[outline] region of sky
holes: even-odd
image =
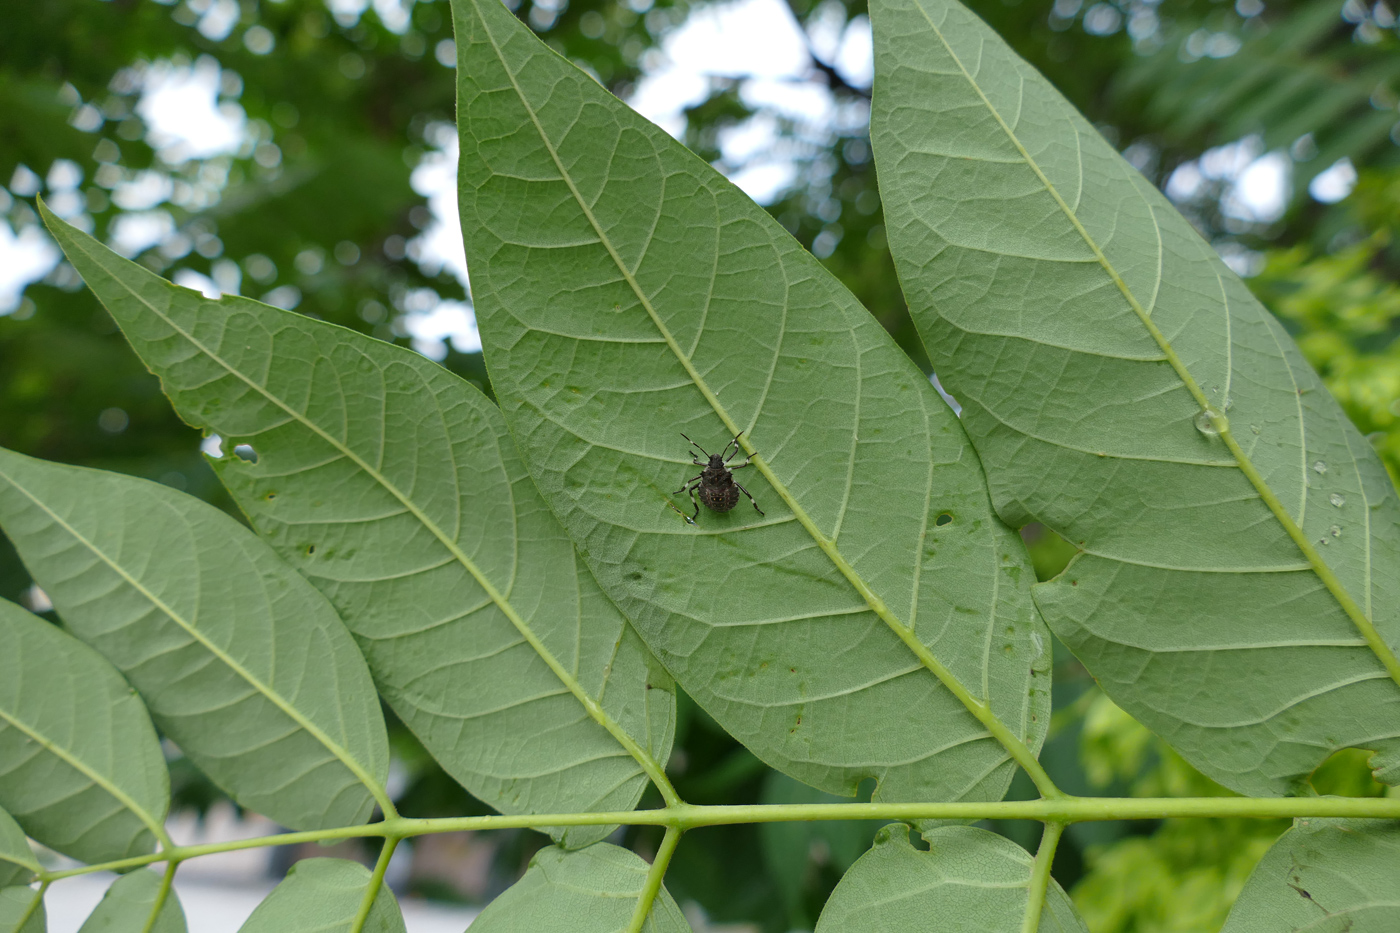
[[[720,169],[760,203],[774,200],[796,177],[797,163],[775,143],[779,118],[792,119],[815,144],[824,141],[835,125],[868,119],[867,114],[840,110],[825,85],[809,80],[808,47],[836,66],[852,85],[869,86],[873,72],[869,23],[862,15],[847,25],[839,3],[820,11],[806,37],[782,0],[733,0],[699,7],[643,59],[644,76],[627,102],[675,136],[684,129],[683,108],[703,99],[713,78],[740,79],[740,95],[758,113],[720,136]],[[188,65],[155,61],[119,78],[139,84],[138,111],[147,123],[150,142],[172,166],[194,159],[208,160],[198,182],[178,190],[169,175],[149,170],[117,185],[111,199],[123,212],[113,226],[113,247],[127,256],[178,237],[172,216],[161,205],[174,200],[189,208],[216,201],[222,181],[219,158],[238,153],[260,158],[269,142],[256,139],[235,95],[242,81],[207,55]],[[1287,152],[1265,152],[1254,136],[1213,150],[1177,169],[1166,185],[1169,196],[1184,202],[1213,181],[1227,184],[1224,210],[1241,221],[1266,223],[1282,216],[1292,160]],[[425,198],[434,218],[407,250],[429,275],[444,270],[467,282],[455,197],[456,137],[450,124],[429,128],[431,147],[412,174],[413,189]],[[470,307],[421,289],[404,297],[402,325],[420,353],[441,360],[449,340],[462,353],[481,347]],[[16,230],[0,218],[0,315],[27,311],[21,300],[24,286],[54,272],[61,254],[38,225]],[[28,198],[42,192],[57,215],[91,229],[79,188],[83,175],[77,164],[60,159],[51,166],[18,168],[0,191],[0,215],[9,209],[13,196]],[[294,306],[300,294],[290,285],[264,295],[244,273],[251,257],[216,260],[212,278],[177,266],[170,273],[174,281],[212,295],[240,291],[281,306]],[[406,26],[399,0],[326,0],[337,20],[351,23],[371,4],[390,28]],[[1314,178],[1309,191],[1319,201],[1334,202],[1349,194],[1357,173],[1344,159]],[[207,0],[197,28],[211,38],[222,38],[237,20],[236,0]],[[1251,272],[1248,256],[1226,256],[1241,274]],[[436,51],[445,68],[453,61],[450,47]]]

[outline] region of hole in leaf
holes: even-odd
[[[942,526],[949,524],[953,521],[953,514],[945,512],[938,515],[935,520],[935,525]]]
[[[234,447],[234,455],[245,462],[254,463],[258,463],[258,455],[253,447],[247,444],[239,444]]]
[[[316,548],[314,544],[307,546],[306,551],[306,555],[310,556],[315,554]]]

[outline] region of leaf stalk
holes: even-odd
[[[648,873],[628,927],[625,933],[641,933],[651,912],[655,899],[661,888],[665,872],[673,855],[682,833],[681,829],[674,825],[668,827]]]
[[[348,933],[361,933],[376,900],[393,854],[402,836],[388,835],[385,839],[364,896]]]
[[[175,847],[155,853],[38,875],[46,883],[97,871],[118,871],[164,861],[177,861],[235,850],[353,838],[394,837],[401,838],[438,833],[500,829],[621,824],[671,827],[681,831],[708,826],[754,823],[865,820],[910,821],[936,819],[1020,819],[1061,823],[1180,818],[1358,818],[1400,820],[1400,797],[1311,797],[1257,798],[1235,797],[1150,798],[1064,797],[1023,801],[974,802],[791,804],[708,806],[686,804],[647,810],[554,814],[500,815],[426,819],[397,818],[364,825],[279,834],[227,842]]]
[[[1028,890],[1028,899],[1022,927],[1022,933],[1037,933],[1051,877],[1051,868],[1058,845],[1067,824],[1053,821],[1045,824],[1043,833],[1034,862]]]

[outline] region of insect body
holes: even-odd
[[[717,512],[728,512],[737,504],[739,493],[743,492],[760,515],[764,514],[748,491],[741,485],[733,480],[732,471],[749,466],[749,461],[731,468],[727,462],[739,453],[738,436],[728,443],[721,454],[710,454],[682,432],[683,436],[708,460],[703,461],[692,455],[692,462],[704,468],[701,473],[686,482],[684,486],[673,494],[689,492],[696,509],[692,516],[684,516],[689,523],[694,524],[702,501],[708,509]],[[733,453],[728,453],[731,445],[735,448]]]

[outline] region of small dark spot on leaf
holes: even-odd
[[[309,556],[315,554],[316,548],[314,544],[307,546],[306,553]]]
[[[273,492],[266,493],[265,499],[268,501],[272,501],[277,497],[277,493]]]
[[[796,673],[796,669],[797,668],[793,667],[789,669],[791,673]]]
[[[1078,585],[1078,581],[1076,580],[1070,580],[1071,586],[1076,586]]]

